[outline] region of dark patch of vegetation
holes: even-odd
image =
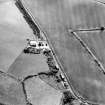
[[[32,19],[32,16],[31,18],[28,12],[27,12],[20,0],[17,0],[16,3],[15,3],[18,8],[23,15],[24,18],[29,25],[30,27],[33,31],[34,35],[36,35],[39,39],[40,37],[40,31],[38,27],[34,22]]]

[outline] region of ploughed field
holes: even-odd
[[[75,91],[75,93],[77,93],[81,96],[87,100],[92,102],[105,104],[105,76],[101,71],[100,73],[100,69],[94,61],[92,56],[89,55],[89,54],[79,41],[78,41],[74,35],[69,32],[69,29],[88,29],[95,28],[103,26],[105,26],[105,5],[104,5],[93,0],[27,0],[23,0],[23,2],[28,9],[29,9],[40,25],[43,30],[46,34],[54,49],[59,59],[59,60],[63,66],[63,70],[66,74],[71,84]],[[105,66],[105,32],[103,31],[96,31],[92,32],[77,32],[78,35],[82,40],[88,47],[95,56],[100,61],[104,68]]]

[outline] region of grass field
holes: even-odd
[[[22,53],[15,61],[10,67],[8,70],[8,73],[10,73],[16,77],[22,79],[27,76],[30,75],[36,75],[40,72],[48,71],[49,69],[47,65],[46,60],[43,55],[39,54],[40,55],[34,54],[26,54]]]
[[[31,79],[25,82],[26,83],[26,87],[27,93],[31,102],[34,104],[32,105],[59,105],[61,100],[62,94],[63,93],[61,93],[48,85],[43,81],[38,78],[35,79],[34,77],[33,79]]]
[[[12,105],[10,104],[15,105],[26,105],[25,97],[23,91],[21,84],[16,81],[13,79],[5,75],[1,74],[0,75],[0,103],[2,103],[4,105]]]

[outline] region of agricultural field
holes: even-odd
[[[26,39],[28,38],[31,39],[35,38],[35,37],[32,31],[24,19],[22,15],[18,9],[15,5],[13,0],[0,0],[0,105],[31,105],[27,100],[27,96],[29,99],[31,103],[32,100],[32,104],[35,105],[44,105],[43,102],[45,102],[45,105],[52,105],[51,101],[52,102],[55,101],[55,105],[58,105],[60,102],[62,95],[60,92],[54,89],[48,85],[40,79],[32,78],[32,80],[29,80],[24,83],[26,84],[21,84],[21,80],[22,80],[29,75],[35,75],[39,72],[48,71],[49,68],[48,68],[45,57],[41,54],[25,54],[23,53],[23,49],[26,47],[27,43]],[[47,103],[47,98],[49,98],[49,100]],[[44,98],[46,99],[41,99]],[[36,101],[37,99],[37,103]]]
[[[105,54],[105,36],[104,38],[105,32],[101,30],[90,31],[86,32],[88,31],[81,32],[81,31],[72,34],[72,30],[99,28],[101,27],[105,27],[105,4],[103,4],[94,0],[42,0],[22,0],[23,2],[39,23],[39,24],[44,31],[45,31],[46,35],[51,43],[60,62],[63,67],[63,72],[65,72],[66,76],[68,79],[69,84],[71,84],[74,89],[76,94],[78,94],[86,100],[90,102],[105,104],[105,76],[103,72],[105,69],[104,70],[105,64],[105,58],[104,60]]]
[[[105,2],[105,0],[101,0],[99,3],[97,0],[21,0],[24,5],[33,16],[44,33],[47,37],[54,50],[55,55],[62,66],[61,70],[64,74],[75,95],[79,96],[86,101],[92,103],[99,105],[104,105],[105,103],[105,43],[105,30],[104,32],[105,26],[105,4],[101,3],[101,2]],[[63,105],[68,105],[68,103],[61,103],[63,95],[61,91],[53,88],[55,87],[51,87],[51,83],[55,85],[52,79],[54,78],[49,78],[45,75],[45,81],[40,78],[36,75],[41,72],[45,72],[49,70],[46,60],[45,56],[42,54],[25,54],[22,50],[26,47],[27,43],[26,39],[35,39],[35,34],[24,19],[22,14],[16,6],[15,1],[11,0],[0,0],[0,104],[3,105]],[[78,102],[72,105],[80,105]],[[48,81],[50,85],[47,84]]]

